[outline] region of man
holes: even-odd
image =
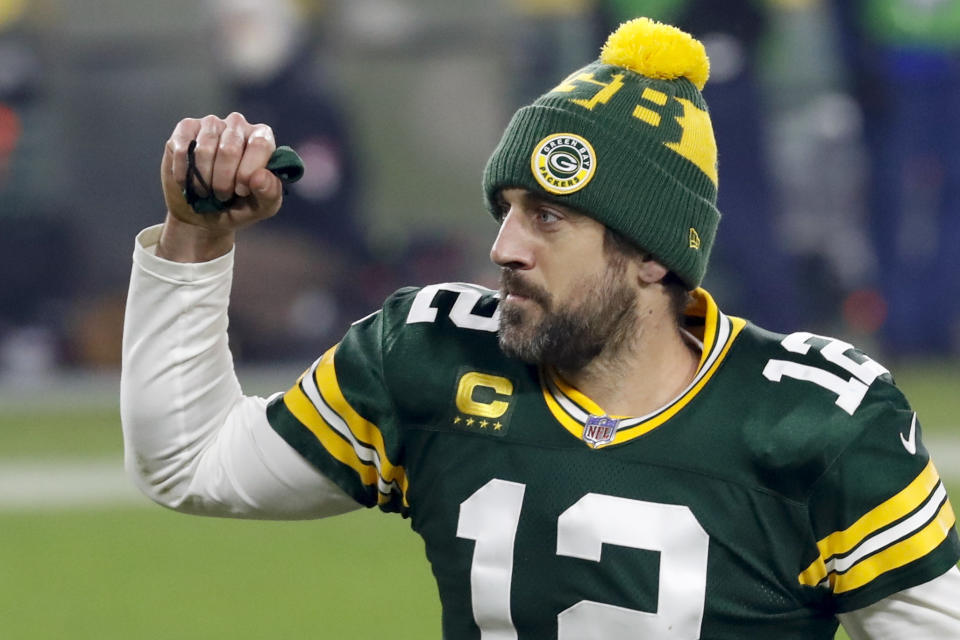
[[[709,66],[701,44],[674,28],[642,19],[625,24],[609,38],[600,60],[575,73],[514,117],[484,172],[484,190],[501,228],[490,254],[503,273],[500,294],[462,283],[398,291],[378,312],[353,324],[340,343],[318,359],[287,393],[266,400],[243,396],[233,372],[226,334],[234,230],[278,212],[281,185],[264,167],[275,146],[269,127],[249,124],[239,115],[182,120],[167,143],[161,169],[168,214],[163,226],[141,232],[135,251],[124,346],[122,408],[129,469],[142,489],[161,504],[186,512],[250,518],[315,518],[366,506],[402,513],[422,537],[439,586],[445,638],[745,638],[832,638],[840,619],[854,638],[960,637],[960,552],[952,508],[921,440],[917,418],[883,367],[841,341],[805,333],[777,336],[722,313],[700,285],[716,230],[716,147],[701,95]],[[199,217],[183,201],[190,143],[196,139],[196,169],[220,199],[238,197],[226,214]]]

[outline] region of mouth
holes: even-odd
[[[527,292],[506,290],[501,292],[501,297],[502,305],[507,309],[511,308],[518,312],[522,309],[524,313],[544,308],[543,302],[534,295],[532,295]]]
[[[521,302],[532,301],[532,299],[525,295],[519,293],[511,292],[506,292],[501,298],[506,302]]]
[[[516,275],[510,272],[504,272],[501,281],[500,291],[502,300],[507,303],[532,303],[543,306],[544,304],[544,295],[539,292],[535,285],[529,284],[522,280]]]

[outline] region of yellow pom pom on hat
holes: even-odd
[[[504,188],[519,187],[547,195],[602,222],[657,258],[691,288],[701,285],[720,218],[716,205],[718,181],[716,144],[707,106],[701,93],[709,76],[709,61],[702,43],[678,28],[645,18],[625,22],[607,38],[598,60],[570,74],[555,87],[516,112],[486,166],[482,183],[488,209],[495,217],[497,193]]]
[[[609,36],[601,51],[600,61],[607,64],[623,67],[649,78],[672,80],[682,77],[689,79],[698,90],[702,91],[709,77],[710,65],[703,44],[687,33],[673,26],[642,17],[624,23]]]

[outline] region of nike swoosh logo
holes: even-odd
[[[901,433],[899,434],[903,445],[907,452],[913,455],[916,453],[916,412],[914,412],[908,436],[906,437]]]

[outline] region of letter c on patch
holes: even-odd
[[[488,418],[498,418],[504,415],[509,407],[509,402],[505,400],[493,399],[497,396],[501,397],[513,395],[514,384],[508,379],[503,377],[471,371],[464,374],[459,381],[456,397],[456,405],[459,411],[466,414]],[[493,392],[487,392],[492,398],[488,401],[475,399],[475,392],[479,389],[487,389]]]

